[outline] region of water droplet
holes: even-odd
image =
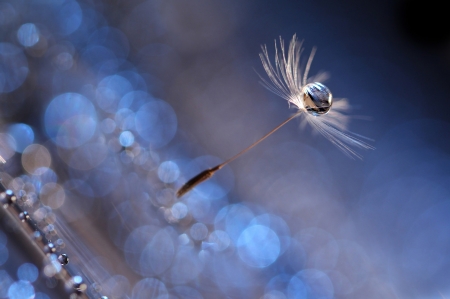
[[[33,236],[34,239],[38,241],[40,241],[42,237],[41,233],[39,231],[35,231],[32,236]]]
[[[58,260],[61,264],[62,265],[67,265],[69,262],[69,256],[68,258],[67,254],[61,254],[58,256]]]
[[[21,212],[19,215],[19,219],[20,218],[22,222],[28,221],[30,218],[29,214],[27,213],[29,212],[23,211],[25,212]]]
[[[4,204],[2,205],[7,205],[11,204],[16,201],[16,197],[12,191],[8,189],[0,194],[0,203]]]
[[[73,286],[74,290],[79,293],[84,292],[87,288],[87,286],[84,282],[83,284],[83,279],[82,277],[77,275],[72,278]]]
[[[310,83],[306,85],[302,88],[303,94],[303,104],[306,110],[311,114],[315,116],[326,114],[330,109],[332,105],[332,95],[329,89],[324,85],[315,81],[314,83]]]
[[[55,245],[52,243],[48,243],[44,248],[44,252],[47,253],[54,253],[56,250]]]

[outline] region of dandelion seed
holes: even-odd
[[[294,35],[289,45],[287,54],[285,50],[284,41],[280,38],[280,53],[275,40],[275,59],[273,65],[269,57],[266,45],[262,46],[262,52],[260,56],[264,69],[268,76],[268,80],[260,76],[263,85],[269,90],[288,101],[289,106],[293,105],[298,111],[254,143],[226,161],[212,168],[205,170],[184,184],[177,192],[177,196],[180,197],[204,181],[212,177],[214,173],[261,142],[291,120],[299,116],[303,116],[303,124],[308,123],[350,157],[362,158],[354,148],[365,149],[373,149],[373,147],[363,141],[364,137],[346,130],[348,117],[345,113],[350,107],[345,99],[333,99],[332,93],[325,85],[319,82],[327,78],[324,73],[308,79],[309,70],[315,53],[315,48],[311,53],[302,74],[300,66],[300,58],[302,51],[302,45]]]

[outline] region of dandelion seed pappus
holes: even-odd
[[[313,49],[306,64],[304,71],[300,68],[300,58],[302,51],[302,43],[297,40],[294,34],[286,54],[283,40],[280,36],[280,52],[276,40],[274,66],[269,57],[267,48],[264,44],[260,57],[263,67],[268,77],[268,80],[260,75],[262,85],[272,92],[288,101],[289,106],[294,106],[298,111],[258,140],[234,156],[222,163],[209,169],[205,170],[186,182],[177,192],[177,196],[181,197],[201,183],[209,179],[220,169],[254,147],[297,116],[304,116],[303,121],[309,124],[335,145],[347,155],[353,158],[362,158],[355,149],[373,149],[373,147],[361,140],[366,138],[347,130],[348,117],[345,113],[350,107],[345,99],[334,99],[330,90],[322,82],[326,77],[325,73],[308,78],[310,67],[316,50]]]

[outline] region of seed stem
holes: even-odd
[[[214,167],[205,170],[201,172],[197,175],[185,183],[176,193],[177,197],[180,197],[191,190],[196,186],[212,177],[215,173],[226,165],[239,157],[257,145],[279,129],[287,123],[293,119],[301,114],[304,110],[299,110],[298,112],[288,118],[280,124],[265,135],[249,146],[237,154],[230,158],[224,162]]]

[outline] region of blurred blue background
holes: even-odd
[[[449,120],[450,30],[445,21],[446,11],[435,1],[322,1],[129,0],[0,0],[0,153],[7,161],[0,173],[3,182],[27,201],[31,216],[51,219],[64,241],[71,260],[110,298],[259,298],[263,299],[400,298],[438,299],[450,297],[450,163]],[[337,98],[348,98],[352,106],[350,130],[374,140],[375,151],[362,152],[363,160],[351,160],[317,132],[301,128],[295,119],[252,151],[218,172],[216,176],[180,199],[175,198],[176,190],[197,172],[220,163],[258,139],[293,113],[285,101],[260,86],[258,74],[265,75],[258,56],[262,44],[267,44],[270,56],[274,54],[273,41],[280,36],[288,42],[295,33],[304,43],[306,57],[315,45],[318,49],[309,74],[314,75],[325,70],[331,77],[325,83]],[[31,263],[8,228],[0,227],[0,298],[61,298],[44,273]]]

